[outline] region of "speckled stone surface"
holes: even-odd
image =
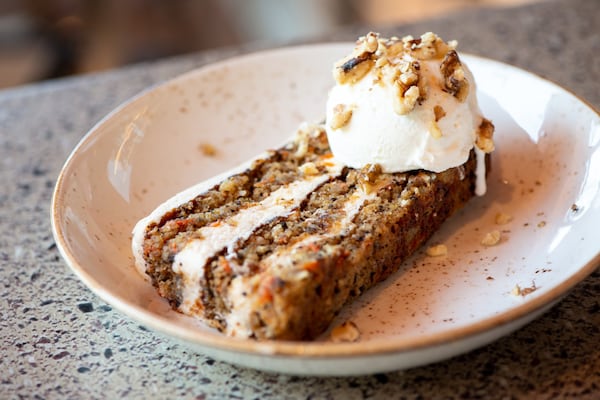
[[[351,378],[312,378],[269,374],[228,365],[189,351],[186,347],[137,325],[92,294],[70,271],[60,257],[52,238],[49,214],[50,200],[55,180],[69,152],[92,125],[122,101],[146,87],[212,61],[257,48],[253,47],[213,51],[126,68],[106,73],[44,83],[0,92],[0,311],[0,398],[211,398],[254,399],[469,398],[600,398],[600,269],[586,279],[551,311],[522,329],[490,345],[448,361],[405,371]],[[480,10],[401,27],[347,27],[322,40],[351,40],[369,30],[398,35],[432,30],[460,41],[463,50],[523,67],[566,87],[599,109],[600,103],[600,3],[596,0],[562,0],[505,10]]]

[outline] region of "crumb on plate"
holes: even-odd
[[[333,328],[331,332],[330,337],[333,342],[352,342],[357,341],[360,337],[360,332],[356,324],[351,321],[347,321]]]
[[[482,245],[488,247],[494,246],[501,242],[501,235],[500,231],[496,230],[493,230],[493,231],[486,233],[482,239],[481,242]]]
[[[443,256],[447,255],[447,246],[443,244],[439,244],[437,245],[433,245],[428,247],[426,251],[426,254],[431,257],[436,257]]]
[[[495,219],[495,223],[498,225],[503,225],[507,224],[513,220],[513,218],[511,215],[504,213],[500,212],[496,214]]]
[[[535,282],[532,282],[532,286],[524,288],[521,288],[517,283],[511,292],[511,295],[516,296],[524,297],[531,293],[532,293],[537,290],[537,285],[536,287]]]
[[[216,147],[208,143],[201,143],[198,148],[202,154],[208,157],[213,157],[217,155],[217,151]]]

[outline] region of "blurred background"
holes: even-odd
[[[169,0],[0,0],[0,89],[42,80],[108,69],[128,64],[218,47],[261,41],[276,42],[292,42],[317,37],[342,26],[354,23],[369,25],[395,24],[420,20],[475,7],[508,7],[538,0]]]

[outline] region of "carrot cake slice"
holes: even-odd
[[[168,200],[135,226],[132,244],[137,266],[176,310],[199,319],[231,336],[264,339],[309,340],[321,334],[344,305],[397,270],[404,260],[423,244],[449,216],[464,205],[470,198],[485,191],[485,165],[493,146],[491,122],[482,117],[476,102],[474,80],[457,55],[455,45],[429,33],[416,40],[411,37],[385,39],[371,33],[359,39],[352,53],[333,67],[336,83],[329,96],[325,125],[303,124],[288,145],[265,153],[231,171],[197,185]]]

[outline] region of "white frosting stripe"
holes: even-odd
[[[344,217],[334,223],[329,231],[318,235],[312,235],[277,253],[272,254],[264,260],[264,263],[270,265],[280,262],[287,257],[287,254],[295,252],[299,248],[312,243],[317,243],[337,235],[347,233],[352,227],[353,220],[367,200],[376,198],[376,191],[368,194],[361,190],[357,190],[348,200],[344,205]]]
[[[241,210],[236,214],[216,224],[203,227],[198,230],[202,238],[191,240],[174,258],[173,271],[182,275],[184,279],[183,301],[179,309],[185,313],[193,313],[193,305],[200,296],[202,289],[200,282],[204,271],[204,267],[208,260],[223,249],[227,247],[229,252],[233,252],[233,247],[238,241],[247,239],[255,230],[276,218],[286,216],[299,206],[313,191],[332,177],[339,176],[343,168],[341,164],[332,164],[325,173],[305,178],[280,188],[261,201]]]
[[[289,247],[272,254],[263,260],[263,264],[267,265],[272,265],[289,266],[293,265],[291,254],[297,251],[301,247],[324,241],[331,237],[349,232],[353,226],[353,222],[355,217],[363,206],[367,201],[376,197],[375,191],[369,194],[359,189],[352,195],[344,205],[344,216],[333,224],[328,232],[318,235],[311,235]],[[249,277],[239,276],[232,281],[229,290],[228,297],[230,301],[231,311],[226,317],[228,333],[242,336],[251,334],[249,320],[251,306],[246,297],[242,293],[247,287],[244,283]],[[297,274],[308,273],[304,270],[299,270]]]

